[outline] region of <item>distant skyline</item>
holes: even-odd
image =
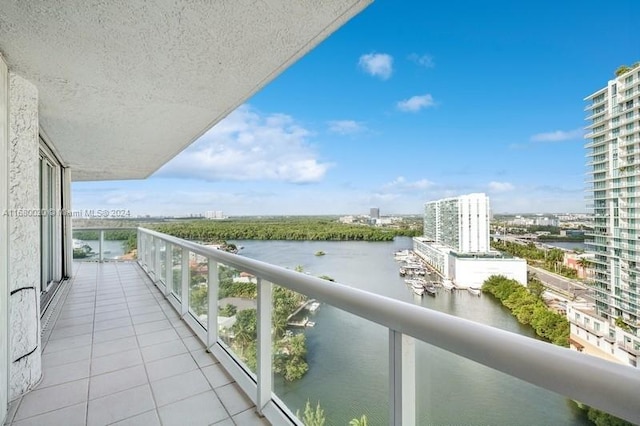
[[[494,213],[585,212],[584,98],[605,85],[619,65],[640,61],[640,34],[635,30],[640,4],[637,0],[621,0],[612,8],[593,1],[537,2],[526,5],[502,0],[484,4],[461,4],[449,2],[391,2],[378,0],[145,181],[78,182],[73,184],[73,209],[128,209],[132,215],[177,215],[219,210],[230,216],[267,215],[368,214],[370,207],[379,207],[382,214],[421,214],[426,201],[475,192],[488,193]]]

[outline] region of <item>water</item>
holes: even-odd
[[[544,242],[544,244],[554,247],[556,247],[571,250],[577,249],[586,250],[586,244],[582,242],[574,242],[560,241],[556,242],[554,241],[550,241],[548,242]]]
[[[370,425],[388,425],[388,329],[324,304],[312,317],[316,327],[306,329],[309,371],[300,381],[289,383],[275,379],[276,394],[294,411],[301,410],[308,399],[313,407],[319,401],[326,414],[328,425],[345,425],[353,418],[366,414]],[[419,425],[584,425],[589,424],[567,398],[545,390],[420,342],[416,349],[417,416]],[[240,253],[248,257],[291,268],[299,265],[313,275],[328,275],[342,283],[404,301],[414,303],[532,337],[534,333],[530,328],[519,324],[500,303],[484,295],[479,298],[466,292],[448,293],[441,289],[437,297],[415,298],[398,274],[398,265],[393,258],[394,251],[412,247],[410,238],[397,238],[393,243],[360,242],[262,241],[233,241],[244,248]],[[326,256],[314,256],[317,250],[326,251]]]
[[[120,256],[124,255],[124,241],[118,240],[103,240],[103,259],[115,259]],[[99,240],[82,240],[82,243],[88,245],[92,250],[96,256],[87,258],[84,260],[92,260],[98,257],[99,251]]]

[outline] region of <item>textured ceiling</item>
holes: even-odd
[[[369,4],[370,0],[258,0],[210,1],[56,0],[2,0],[0,11],[0,49],[12,71],[26,78],[38,87],[40,103],[40,125],[46,139],[51,142],[65,164],[72,168],[73,180],[131,179],[147,177],[168,161],[276,76]]]

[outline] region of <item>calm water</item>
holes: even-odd
[[[124,241],[114,240],[103,240],[103,258],[108,259],[114,259],[124,254],[124,246],[123,248]],[[87,245],[90,246],[93,252],[96,253],[96,258],[99,251],[99,240],[83,240],[82,242]]]
[[[315,327],[306,329],[309,371],[300,381],[291,384],[276,379],[276,392],[294,412],[302,408],[308,399],[314,407],[319,400],[330,425],[347,425],[350,419],[366,414],[371,425],[388,425],[388,329],[324,304],[313,316]],[[552,393],[420,342],[416,349],[418,425],[584,425],[589,424],[565,397]],[[534,334],[529,328],[521,325],[498,303],[484,295],[479,298],[466,292],[448,293],[441,289],[437,297],[415,298],[398,274],[398,265],[393,258],[394,251],[412,247],[410,238],[398,238],[392,243],[281,241],[234,241],[245,248],[240,253],[248,257],[291,268],[300,265],[313,275],[327,274],[342,283],[473,320],[529,336]],[[320,249],[327,255],[318,257],[313,254]]]
[[[582,242],[571,242],[562,241],[558,242],[545,242],[544,244],[555,247],[572,250],[577,249],[586,250],[586,244]]]

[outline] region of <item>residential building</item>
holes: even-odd
[[[380,209],[378,208],[371,208],[370,211],[370,218],[375,219],[379,219],[380,217]]]
[[[585,98],[589,133],[585,136],[588,161],[588,190],[594,217],[594,230],[587,233],[587,251],[593,254],[593,277],[590,283],[594,291],[595,303],[594,309],[582,314],[581,318],[569,316],[572,326],[572,332],[576,332],[581,325],[580,321],[589,318],[592,324],[599,323],[606,339],[615,340],[614,348],[607,351],[625,364],[637,365],[640,348],[640,240],[640,68],[636,67],[607,82],[605,86]],[[577,341],[580,336],[575,333],[571,337]],[[579,343],[585,345],[594,342],[590,341]]]
[[[490,229],[489,224],[491,212],[489,199],[485,194],[477,193],[448,198],[425,203],[424,224],[424,236],[414,238],[414,251],[445,278],[452,280],[455,285],[461,288],[478,287],[491,275],[503,275],[526,285],[526,261],[490,249],[489,236]]]
[[[213,219],[218,219],[218,220],[222,219],[226,219],[228,217],[224,216],[224,215],[222,211],[206,211],[203,218],[212,220]]]
[[[436,242],[447,246],[454,250],[467,253],[480,252],[487,252],[489,248],[489,232],[490,210],[489,199],[485,194],[477,193],[438,200],[426,203],[424,221],[425,237]]]

